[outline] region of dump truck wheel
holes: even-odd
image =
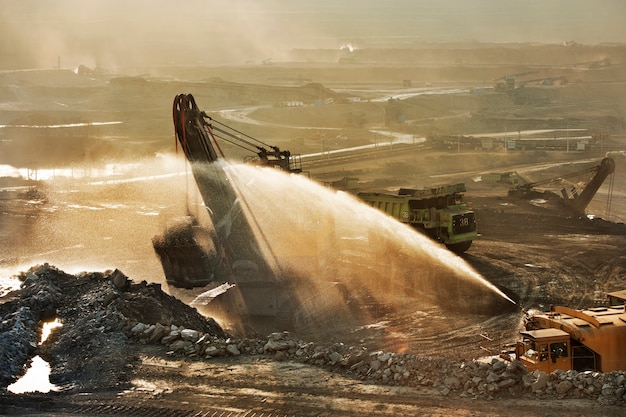
[[[454,244],[449,244],[445,246],[451,251],[457,254],[461,254],[465,252],[471,247],[472,241],[465,241],[467,242],[462,242]]]

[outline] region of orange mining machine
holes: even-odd
[[[527,317],[526,330],[521,332],[521,340],[517,342],[515,352],[518,359],[531,371],[538,370],[548,373],[558,369],[567,370],[608,372],[626,369],[626,315],[625,311],[626,297],[626,290],[607,293],[607,301],[605,306],[581,309],[576,309],[560,306],[552,307],[550,311],[533,314]]]

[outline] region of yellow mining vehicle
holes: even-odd
[[[439,242],[455,253],[463,253],[469,249],[473,240],[478,238],[476,217],[474,212],[463,202],[463,194],[466,190],[464,183],[460,183],[430,188],[415,189],[401,188],[397,194],[370,192],[359,192],[357,196],[371,206],[379,209],[403,223],[407,223],[417,230]]]

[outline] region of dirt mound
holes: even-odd
[[[0,345],[0,355],[7,366],[0,375],[0,386],[5,387],[19,378],[24,371],[27,360],[37,353],[50,363],[52,369],[50,378],[51,382],[65,389],[103,389],[122,386],[126,383],[127,372],[136,358],[128,345],[134,343],[131,339],[131,329],[139,323],[190,328],[220,337],[226,335],[216,322],[203,316],[193,308],[162,291],[160,284],[132,283],[118,270],[101,273],[84,273],[76,276],[65,273],[48,264],[32,268],[18,277],[23,281],[21,289],[6,296],[4,303],[0,304],[0,313],[3,319],[0,331],[3,335]],[[56,317],[62,324],[45,343],[38,346],[42,324]]]

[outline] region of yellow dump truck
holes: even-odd
[[[473,240],[478,238],[476,217],[474,211],[468,208],[467,204],[463,201],[463,194],[466,190],[464,182],[430,188],[414,189],[402,188],[395,194],[372,192],[360,192],[356,195],[367,204],[382,211],[401,222],[408,224],[412,227],[444,245],[452,251],[459,254],[469,250]]]
[[[578,310],[560,306],[553,307],[549,312],[537,313],[529,316],[525,330],[520,332],[521,340],[517,342],[515,352],[517,357],[530,371],[539,370],[549,373],[557,369],[582,371],[589,370],[604,372],[619,370],[626,370],[626,290],[607,293],[607,302],[605,306]]]

